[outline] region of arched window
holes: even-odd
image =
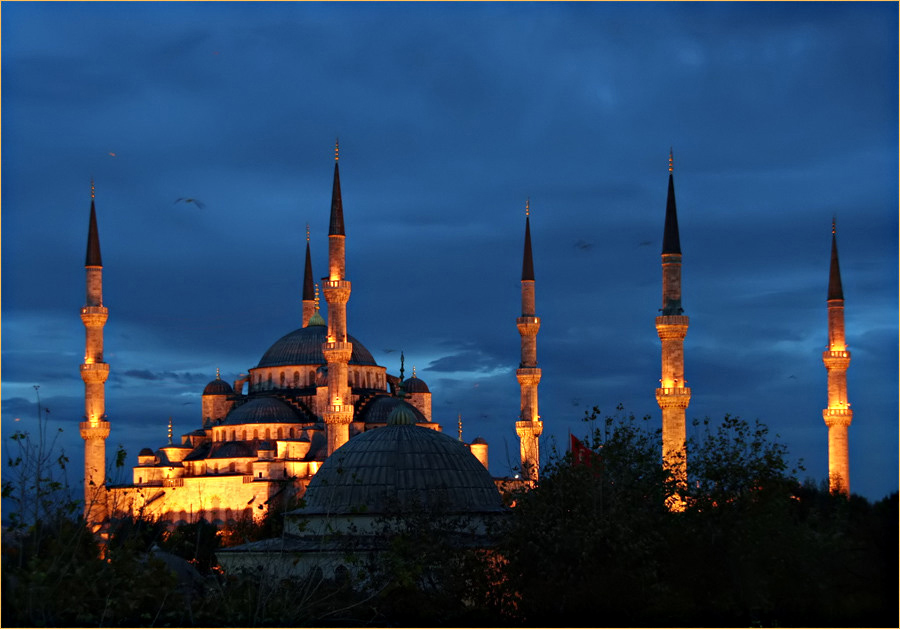
[[[235,462],[231,462],[229,465],[229,471],[232,472],[232,473],[236,471],[236,464]]]
[[[284,388],[285,386],[285,372],[281,372],[280,375],[280,388]]]
[[[253,439],[255,439],[255,440],[259,438],[259,433],[258,429],[254,429],[253,434]]]
[[[267,387],[268,389],[272,389],[273,388],[272,379],[272,375],[273,374],[269,373],[267,379]]]
[[[295,435],[293,426],[289,430],[289,438],[293,439]]]
[[[242,431],[242,440],[245,441],[247,440],[247,431],[246,429]]]
[[[236,436],[235,431],[233,428],[231,431],[231,441],[235,441],[236,440]]]
[[[308,374],[309,382],[308,380],[308,385],[311,386],[315,386],[316,382],[316,375],[315,370],[310,370]]]
[[[293,379],[294,387],[299,387],[300,385],[300,375],[299,371],[295,371],[293,375]]]
[[[269,440],[270,438],[270,430],[271,429],[267,428],[265,430],[265,440]]]
[[[277,434],[276,435],[277,439],[282,439],[283,435],[282,428],[279,427],[277,430]]]

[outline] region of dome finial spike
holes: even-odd
[[[416,378],[416,369],[415,365],[413,365],[412,370],[412,378]]]
[[[335,147],[335,161],[337,162],[339,159],[339,140],[340,139],[336,138]]]
[[[674,163],[672,146],[670,149],[668,161],[668,171],[669,173],[673,173],[673,165]]]
[[[314,289],[315,290],[314,303],[315,311],[318,312],[319,310],[320,304],[319,299],[319,284],[315,282]]]
[[[173,427],[172,418],[170,415],[168,423],[168,444],[171,445],[173,444],[172,438],[173,436]]]
[[[400,378],[401,382],[403,381],[404,377],[404,367],[405,357],[403,352],[401,349],[400,364],[401,362],[400,371]]]
[[[461,443],[462,441],[462,426],[461,413],[458,413],[458,438]]]
[[[218,380],[222,379],[220,377],[220,370],[218,366],[216,369],[216,379]]]

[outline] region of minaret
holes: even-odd
[[[538,387],[541,377],[541,370],[537,365],[536,337],[540,328],[540,318],[535,315],[535,285],[530,231],[530,204],[526,200],[526,218],[521,287],[522,314],[516,321],[521,338],[521,362],[516,374],[520,387],[520,417],[516,424],[516,433],[520,440],[521,467],[524,477],[531,480],[537,480],[539,472],[539,437],[542,431],[542,424],[538,410]]]
[[[328,328],[326,341],[323,345],[323,353],[328,367],[328,405],[324,413],[327,439],[327,452],[329,456],[349,439],[349,425],[352,421],[353,411],[348,384],[348,365],[352,352],[352,344],[348,341],[346,315],[346,307],[351,290],[351,283],[346,279],[345,248],[345,235],[338,162],[338,142],[335,146],[335,163],[329,233],[329,276],[323,279],[323,289],[328,307]]]
[[[681,265],[682,257],[677,220],[673,175],[673,155],[670,150],[668,166],[669,173],[665,223],[662,250],[662,302],[661,315],[656,317],[656,327],[662,346],[662,372],[660,387],[656,389],[656,397],[662,413],[663,460],[677,478],[682,481],[686,480],[687,470],[685,447],[686,436],[685,413],[690,401],[691,391],[686,385],[684,374],[684,353],[683,344],[689,324],[688,317],[683,315],[681,299]]]
[[[840,492],[849,496],[850,490],[848,443],[848,428],[852,420],[852,411],[848,402],[846,374],[851,358],[845,341],[844,304],[836,241],[836,225],[833,220],[830,271],[827,297],[829,345],[823,353],[823,361],[827,371],[827,394],[828,406],[823,411],[823,418],[828,428],[829,486],[831,492]]]
[[[105,385],[109,372],[109,365],[103,361],[103,329],[108,317],[108,309],[103,305],[102,288],[102,263],[94,200],[95,196],[94,184],[92,180],[91,185],[91,203],[85,267],[86,271],[86,304],[81,310],[81,318],[86,330],[85,360],[80,369],[85,386],[85,420],[79,424],[81,436],[85,442],[84,496],[85,500],[84,515],[89,524],[100,524],[106,517],[105,484],[105,442],[110,432],[110,423],[106,421],[105,402]]]
[[[310,319],[316,310],[314,286],[310,248],[310,233],[309,226],[307,223],[306,232],[306,251],[304,277],[302,296],[302,327],[306,327]]]

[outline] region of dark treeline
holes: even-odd
[[[487,549],[460,548],[441,536],[426,516],[394,529],[379,561],[364,565],[366,586],[360,588],[353,571],[334,581],[312,574],[303,580],[277,580],[262,573],[224,574],[216,563],[217,548],[281,535],[281,513],[269,514],[263,523],[237,522],[220,531],[204,521],[170,530],[162,523],[138,519],[114,525],[102,549],[68,502],[54,500],[56,486],[41,493],[42,507],[27,506],[38,518],[19,517],[4,531],[2,559],[2,626],[850,626],[898,626],[898,514],[896,493],[873,504],[860,496],[831,495],[825,485],[799,481],[784,447],[768,435],[765,426],[727,416],[720,424],[698,423],[698,438],[688,443],[689,479],[676,483],[660,465],[660,436],[646,421],[621,414],[601,419],[597,410],[586,418],[586,451],[573,458],[572,453],[553,452],[537,487],[507,497],[515,506],[493,535],[496,544]],[[4,496],[15,498],[16,487],[4,481]]]

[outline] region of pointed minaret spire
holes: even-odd
[[[670,150],[668,170],[669,174],[668,183],[668,189],[664,231],[662,254],[681,254],[675,197],[673,171],[673,155],[671,149]]]
[[[89,223],[89,229],[85,267],[102,267],[102,261],[95,209],[95,187],[93,179],[91,181],[91,203]]]
[[[831,257],[830,272],[828,288],[828,300],[843,300],[843,295],[836,240],[836,218],[833,218],[832,225],[832,240]]]
[[[832,221],[832,243],[827,302],[828,318],[828,346],[823,353],[823,362],[827,371],[827,408],[823,410],[823,418],[828,428],[829,487],[832,492],[839,492],[849,496],[850,490],[848,441],[848,428],[852,421],[853,415],[848,398],[846,373],[852,358],[846,344],[844,314],[844,302],[836,243],[836,220]]]
[[[462,431],[463,433],[462,426],[461,413],[458,413],[458,439],[461,443],[462,441]]]
[[[520,450],[522,473],[524,478],[532,481],[537,480],[539,472],[539,438],[543,426],[538,410],[538,387],[541,377],[541,370],[538,366],[537,359],[536,337],[540,328],[540,318],[535,315],[535,283],[530,228],[530,198],[526,202],[526,217],[521,286],[521,296],[522,314],[516,320],[521,339],[521,361],[516,373],[520,388],[520,415],[516,425],[516,433],[520,440]]]
[[[335,162],[331,208],[329,234],[330,236],[339,235],[344,236],[345,233],[340,182],[338,158],[338,143],[336,140],[335,147]]]
[[[686,409],[690,403],[691,390],[687,387],[684,372],[684,341],[689,323],[688,317],[683,315],[681,283],[682,256],[678,228],[673,176],[674,164],[673,153],[670,148],[668,164],[668,187],[662,251],[662,306],[660,316],[656,316],[656,327],[661,343],[662,373],[659,386],[656,390],[656,398],[662,412],[663,460],[676,479],[683,483],[687,478],[686,444]],[[684,505],[679,496],[671,496],[667,506],[674,510],[682,510]]]
[[[105,441],[110,432],[110,425],[106,418],[105,403],[105,385],[109,372],[109,365],[103,361],[103,330],[108,317],[108,310],[103,304],[102,275],[103,271],[95,207],[95,186],[91,179],[91,203],[85,267],[86,277],[86,304],[81,309],[81,317],[86,333],[84,360],[80,370],[85,387],[85,418],[79,425],[81,436],[85,442],[84,497],[85,501],[84,512],[85,518],[92,526],[101,523],[107,516],[105,486]]]
[[[168,425],[168,445],[173,445],[173,423],[171,415],[169,418]]]
[[[315,295],[311,257],[310,244],[310,234],[309,225],[307,222],[306,231],[306,248],[305,257],[304,280],[302,294],[302,327],[306,327],[310,319],[316,310],[315,301]]]
[[[526,202],[526,218],[525,235],[523,257],[522,276],[521,281],[534,281],[534,274],[530,226],[530,198]]]

